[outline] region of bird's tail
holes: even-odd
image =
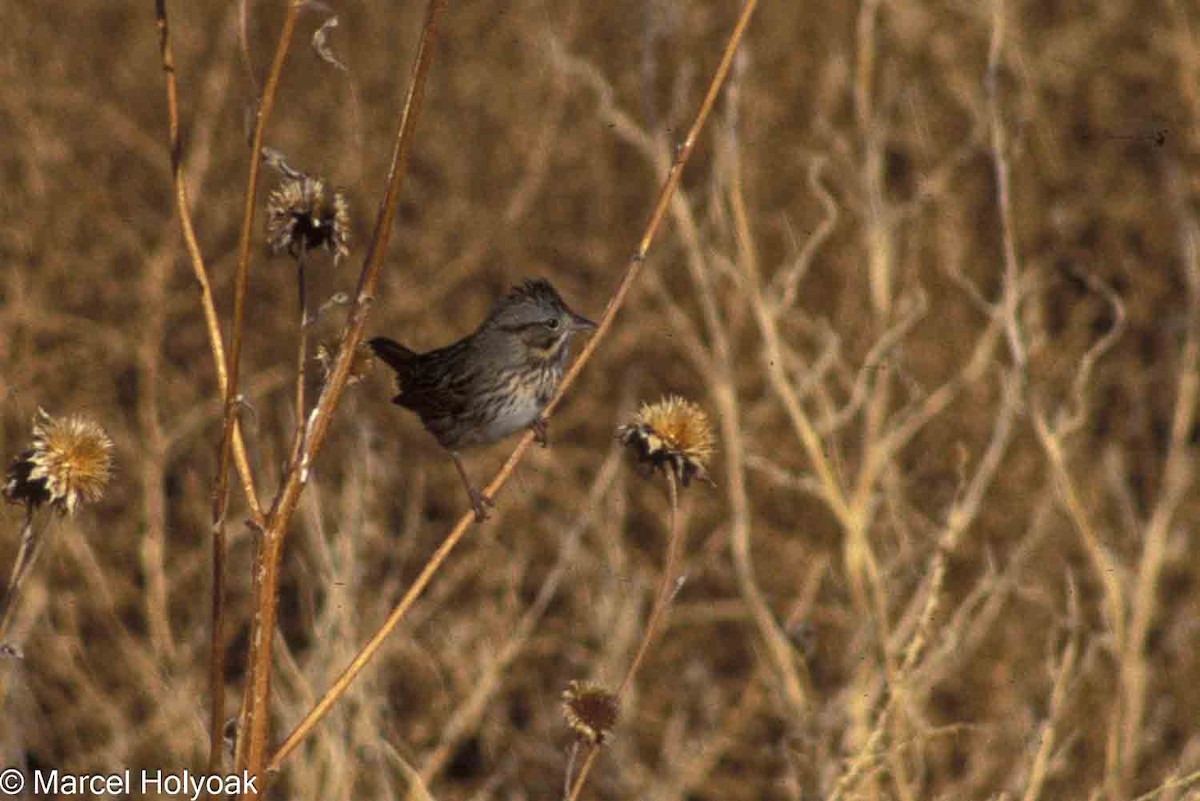
[[[403,382],[408,378],[414,361],[417,357],[416,353],[391,339],[384,337],[377,337],[372,339],[368,343],[375,355],[392,368],[396,373],[399,380]]]

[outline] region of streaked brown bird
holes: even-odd
[[[572,335],[596,329],[593,322],[573,312],[547,280],[537,278],[512,289],[473,333],[447,346],[420,355],[388,338],[378,336],[368,343],[376,355],[396,372],[399,392],[392,401],[417,413],[425,427],[451,456],[467,490],[477,521],[484,520],[491,501],[473,486],[458,453],[462,449],[492,443],[526,428],[532,428],[539,444],[546,445],[545,420],[540,416],[562,378]]]

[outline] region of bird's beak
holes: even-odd
[[[570,312],[571,330],[587,332],[595,330],[598,327],[596,323],[580,315]]]

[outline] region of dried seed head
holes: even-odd
[[[694,476],[711,483],[706,470],[707,461],[714,451],[715,440],[705,412],[696,404],[677,396],[672,395],[654,404],[644,404],[632,423],[618,428],[618,438],[634,452],[639,463],[650,467],[672,472],[681,485],[686,487]]]
[[[62,514],[73,514],[80,503],[99,501],[111,475],[113,443],[100,426],[84,418],[74,417],[56,420],[39,408],[33,427],[32,446],[10,464],[3,490],[4,498],[11,503],[24,503],[32,509],[47,503]]]
[[[617,722],[619,709],[617,697],[600,685],[589,681],[571,681],[562,696],[564,716],[568,725],[580,741],[593,747],[603,744],[608,734]]]
[[[360,342],[351,361],[347,382],[346,386],[353,386],[366,378],[373,372],[375,365],[375,360],[369,347],[364,343]],[[322,382],[327,383],[332,373],[335,359],[340,343],[333,341],[323,342],[318,345],[316,357],[322,372]]]
[[[267,241],[272,253],[289,252],[294,258],[305,252],[323,247],[333,254],[335,262],[348,254],[350,233],[348,206],[341,192],[328,190],[324,180],[299,174],[288,174],[270,194],[267,204]]]

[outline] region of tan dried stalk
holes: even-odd
[[[279,82],[295,28],[300,6],[296,0],[287,0],[283,23],[256,111],[237,254],[231,344],[228,369],[229,379],[224,400],[225,419],[214,498],[214,518],[219,526],[223,526],[228,501],[227,482],[230,447],[238,405],[238,377],[243,336],[244,312],[250,253],[250,242],[261,167],[265,127],[272,111]],[[254,570],[257,614],[248,667],[248,678],[241,705],[235,765],[257,775],[266,734],[266,712],[269,675],[270,632],[274,629],[274,583],[265,588],[267,570],[263,562],[270,557],[269,539],[264,535],[255,558]],[[265,592],[271,593],[269,614],[264,614],[263,598]],[[275,519],[278,496],[265,526]],[[253,762],[256,754],[260,756],[258,763]],[[258,625],[266,622],[265,630]]]
[[[23,583],[36,561],[45,541],[45,528],[50,519],[49,513],[42,516],[43,521],[41,526],[35,526],[36,508],[30,503],[26,508],[24,520],[20,529],[18,549],[7,585],[5,594],[0,601],[0,660],[10,653],[19,653],[17,647],[9,644],[6,640]]]
[[[640,644],[615,694],[618,708],[627,694],[660,627],[666,610],[679,586],[677,577],[679,560],[685,539],[679,523],[678,489],[674,473],[666,470],[670,506],[668,539],[666,556],[655,600]],[[568,772],[568,780],[572,782],[568,801],[576,801],[601,749],[600,743],[590,746],[578,773],[572,781]]]
[[[231,390],[222,335],[205,264],[194,229],[188,198],[180,135],[177,83],[165,0],[155,0],[156,18],[160,41],[160,56],[166,83],[170,155],[175,204],[194,277],[200,290],[200,301],[218,382],[218,390],[223,397],[229,397]],[[222,734],[224,723],[224,627],[223,622],[225,561],[227,549],[224,521],[224,509],[214,506],[212,522],[212,573],[209,674],[210,690],[210,741],[209,772],[218,771],[223,751]],[[230,436],[233,456],[253,523],[261,526],[263,517],[248,460],[239,421],[234,417]]]

